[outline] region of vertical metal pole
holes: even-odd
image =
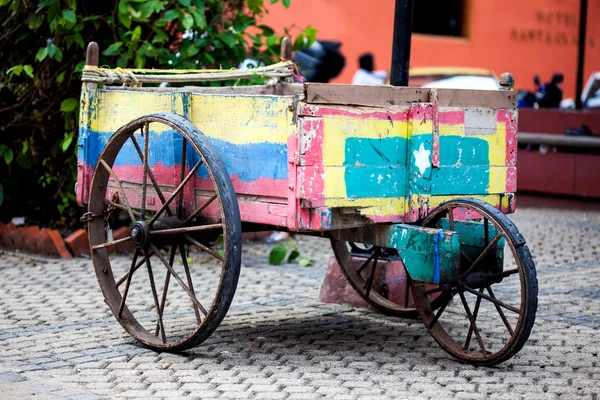
[[[583,87],[584,60],[585,58],[586,35],[587,15],[587,0],[580,0],[579,32],[578,54],[577,67],[576,98],[575,96],[576,108],[579,109],[583,108],[581,98]]]
[[[394,27],[391,71],[390,82],[392,86],[407,86],[408,84],[410,55],[414,0],[396,0],[395,8]]]

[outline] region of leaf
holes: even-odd
[[[288,257],[288,262],[292,262],[297,259],[300,255],[299,251],[295,249],[294,250],[293,249]]]
[[[172,9],[167,11],[166,11],[162,18],[162,20],[167,21],[169,21],[177,19],[179,16],[179,11],[177,10]]]
[[[76,16],[74,11],[72,10],[62,10],[63,18],[69,22],[74,24],[76,21]]]
[[[114,42],[116,43],[111,44],[102,54],[106,56],[112,56],[117,54],[120,53],[120,48],[122,47],[123,43],[124,42]]]
[[[10,3],[11,0],[0,0],[0,6],[4,6]]]
[[[311,27],[309,27],[305,29],[304,33],[307,39],[306,47],[310,47],[316,40],[316,38],[317,30]]]
[[[220,40],[229,47],[234,48],[236,44],[236,36],[231,33],[227,32],[222,34],[219,37]]]
[[[46,47],[39,49],[36,54],[36,60],[39,62],[43,61],[47,56],[48,54],[48,48]]]
[[[43,16],[37,15],[35,15],[31,17],[29,21],[29,25],[28,25],[30,29],[34,29],[34,30],[40,27],[43,22]]]
[[[271,27],[264,25],[259,25],[258,28],[262,30],[263,35],[267,36],[271,36],[274,35],[274,31]]]
[[[290,4],[290,1],[292,0],[282,0],[282,4],[286,7],[284,8],[289,8]]]
[[[28,151],[29,147],[29,142],[26,140],[22,142],[22,154],[24,154]]]
[[[141,36],[142,30],[141,26],[138,25],[132,32],[131,41],[133,42],[138,42]]]
[[[24,71],[29,77],[33,78],[33,67],[30,65],[26,65],[22,67]]]
[[[64,71],[60,73],[57,77],[57,83],[60,84],[63,82],[66,74],[66,72]]]
[[[7,148],[4,153],[4,159],[6,164],[9,165],[10,165],[13,160],[14,156],[12,149],[8,148]]]
[[[312,264],[312,260],[310,259],[299,259],[298,262],[299,265],[304,267],[308,266]]]
[[[183,6],[187,8],[191,7],[191,0],[179,0],[179,3]]]
[[[19,64],[11,68],[7,71],[7,73],[11,73],[13,75],[20,76],[23,70],[23,65]]]
[[[192,28],[194,24],[194,20],[192,16],[188,13],[187,12],[183,14],[182,23],[183,27],[187,30]]]
[[[68,98],[61,102],[60,111],[65,112],[71,112],[75,110],[77,108],[78,104],[78,100],[75,98]]]
[[[63,57],[62,50],[55,45],[51,43],[48,47],[48,55],[56,60],[56,61],[61,62]]]
[[[264,3],[264,0],[248,0],[247,3],[248,8],[254,13],[257,14],[261,14]]]
[[[282,263],[286,257],[288,251],[288,247],[284,244],[278,244],[272,248],[269,254],[269,258],[268,260],[270,265],[278,265]]]
[[[198,28],[202,30],[206,29],[206,21],[204,11],[201,11],[197,9],[192,9],[191,12],[195,22]]]
[[[17,164],[22,168],[25,169],[30,169],[32,165],[32,159],[30,155],[28,154],[19,154],[16,159]]]
[[[66,135],[65,134],[65,138],[63,141],[61,147],[64,154],[68,149],[72,142],[74,137],[74,133],[72,132]]]
[[[293,51],[298,51],[303,49],[305,45],[305,37],[303,33],[300,33],[296,38],[292,47]]]

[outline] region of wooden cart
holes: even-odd
[[[224,318],[234,296],[240,270],[243,230],[281,230],[330,238],[334,254],[349,282],[365,300],[386,313],[408,317],[419,316],[435,340],[452,356],[476,364],[497,364],[517,353],[530,335],[537,305],[536,270],[523,236],[504,214],[515,210],[517,114],[514,91],[486,91],[289,83],[289,62],[255,72],[274,76],[269,85],[246,87],[142,87],[139,82],[158,79],[155,71],[108,70],[97,68],[97,44],[90,44],[81,97],[77,199],[89,208],[86,214],[95,271],[109,308],[127,332],[151,349],[174,351],[186,349],[207,339]],[[125,213],[131,236],[113,240],[109,225],[116,209]],[[132,247],[131,260],[124,268],[111,249],[127,244]],[[381,258],[397,257],[404,263],[402,268],[384,267]],[[157,71],[181,78],[186,71]],[[504,75],[503,89],[510,89],[510,76]],[[410,289],[397,289],[401,280],[408,281]],[[134,85],[110,86],[112,80]],[[143,297],[149,284],[153,296]]]

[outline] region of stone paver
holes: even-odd
[[[528,241],[537,265],[540,294],[536,324],[526,345],[517,356],[494,368],[473,367],[455,362],[439,348],[419,321],[398,319],[374,312],[318,302],[319,290],[331,252],[327,240],[296,237],[303,255],[315,259],[314,266],[304,268],[294,264],[272,267],[265,261],[270,245],[245,243],[242,272],[234,301],[222,325],[206,342],[182,354],[155,353],[139,345],[121,329],[105,305],[89,259],[51,260],[4,252],[0,254],[0,392],[3,399],[34,398],[38,399],[177,398],[317,399],[321,398],[352,399],[454,398],[461,399],[599,399],[600,395],[600,205],[583,210],[521,207],[512,218]]]

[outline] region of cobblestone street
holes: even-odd
[[[536,262],[539,285],[539,303],[535,325],[528,342],[516,356],[494,368],[469,366],[456,361],[439,348],[420,321],[395,318],[371,311],[319,302],[319,292],[331,251],[328,240],[297,236],[302,256],[314,259],[313,266],[302,267],[297,264],[268,265],[267,256],[272,244],[244,243],[242,270],[234,301],[224,322],[206,342],[182,354],[156,353],[141,346],[122,329],[104,303],[90,260],[81,258],[66,260],[33,258],[25,255],[0,251],[0,397],[6,399],[186,398],[301,399],[412,399],[416,398],[499,399],[600,399],[600,204],[587,203],[585,207],[564,209],[541,207],[532,201],[523,201],[512,218],[526,239]]]

